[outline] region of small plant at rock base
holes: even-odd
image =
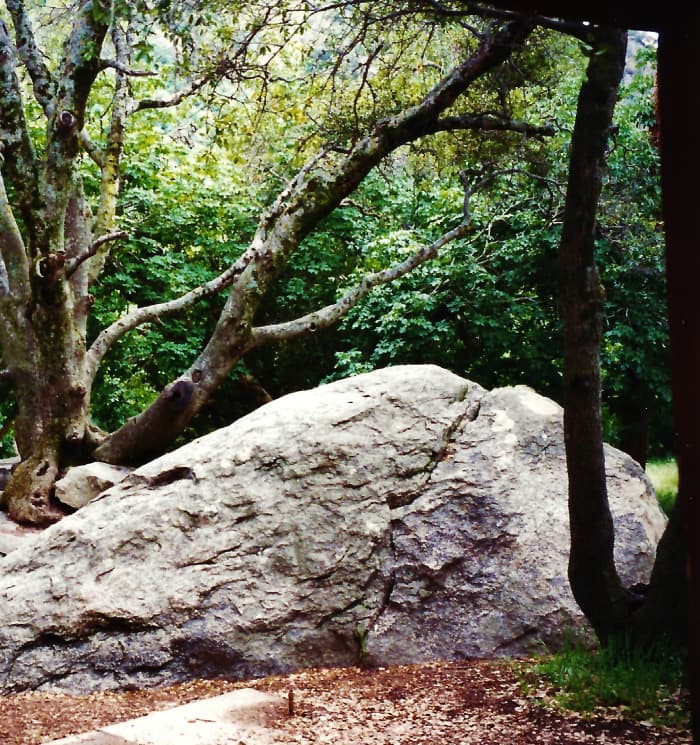
[[[537,699],[547,706],[575,711],[587,715],[603,710],[612,710],[626,718],[682,729],[689,729],[689,708],[684,655],[661,644],[648,646],[644,648],[631,644],[627,637],[612,641],[606,646],[593,651],[581,641],[567,642],[560,653],[539,658],[518,664],[524,692],[528,697]]]
[[[361,667],[365,665],[367,660],[367,647],[369,631],[361,622],[356,628],[355,635],[358,647],[358,665]]]

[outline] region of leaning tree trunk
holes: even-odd
[[[616,572],[613,555],[614,533],[607,495],[601,417],[601,386],[599,353],[602,330],[603,296],[595,260],[595,232],[597,207],[601,188],[605,154],[625,58],[626,33],[618,30],[599,30],[591,33],[592,47],[585,80],[580,91],[575,125],[572,137],[568,187],[559,256],[560,290],[564,329],[565,440],[569,486],[569,505],[571,536],[569,578],[575,599],[602,641],[628,624],[630,609],[628,596]]]
[[[231,270],[235,275],[229,296],[215,329],[205,348],[189,369],[165,388],[150,407],[107,437],[95,452],[95,458],[114,463],[139,463],[161,452],[174,441],[228,375],[236,362],[258,344],[253,323],[264,297],[300,242],[361,183],[368,173],[397,148],[423,136],[451,128],[467,127],[468,117],[441,117],[473,82],[503,62],[524,45],[534,25],[527,19],[518,19],[488,32],[472,55],[459,64],[415,106],[377,122],[371,134],[359,140],[347,154],[329,162],[321,160],[302,170],[261,221],[250,248]],[[105,330],[95,341],[88,353],[93,368],[97,366],[113,340],[140,321],[137,310],[132,319]]]

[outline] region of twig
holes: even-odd
[[[95,256],[101,246],[109,242],[120,239],[125,239],[129,237],[128,232],[121,230],[117,230],[103,235],[94,240],[86,251],[80,256],[66,263],[66,277],[70,277],[77,269],[81,265],[87,260]]]

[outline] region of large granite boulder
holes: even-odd
[[[568,536],[561,408],[523,386],[489,391],[435,366],[403,366],[370,373],[278,399],[237,422],[142,467],[75,513],[0,561],[0,690],[55,687],[77,691],[160,684],[203,675],[251,676],[318,665],[345,665],[361,660],[382,665],[430,659],[519,654],[558,641],[564,631],[584,624],[566,582]],[[618,536],[616,555],[622,578],[629,585],[647,580],[664,520],[641,469],[623,453],[607,448],[610,497]]]

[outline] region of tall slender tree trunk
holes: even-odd
[[[560,277],[565,340],[565,436],[569,482],[569,506],[571,533],[569,576],[574,596],[602,643],[623,632],[642,645],[664,638],[682,644],[687,637],[685,584],[683,580],[683,523],[689,518],[676,508],[657,549],[656,559],[647,593],[642,599],[622,586],[614,564],[614,532],[607,496],[602,438],[599,348],[602,331],[602,294],[594,257],[594,232],[596,207],[600,191],[606,145],[624,59],[624,34],[614,30],[601,30],[591,33],[593,48],[580,96],[573,136],[566,210],[560,250]],[[692,442],[694,422],[691,427],[684,409],[688,442]]]
[[[573,594],[601,640],[624,627],[629,619],[629,600],[617,574],[613,557],[614,533],[607,495],[601,417],[601,387],[599,351],[602,328],[603,295],[595,260],[595,236],[596,214],[601,188],[605,154],[625,58],[626,33],[618,30],[599,30],[590,33],[592,46],[585,80],[581,87],[572,141],[566,206],[559,255],[559,266],[564,334],[565,439],[569,485],[569,504],[571,535],[569,574]]]

